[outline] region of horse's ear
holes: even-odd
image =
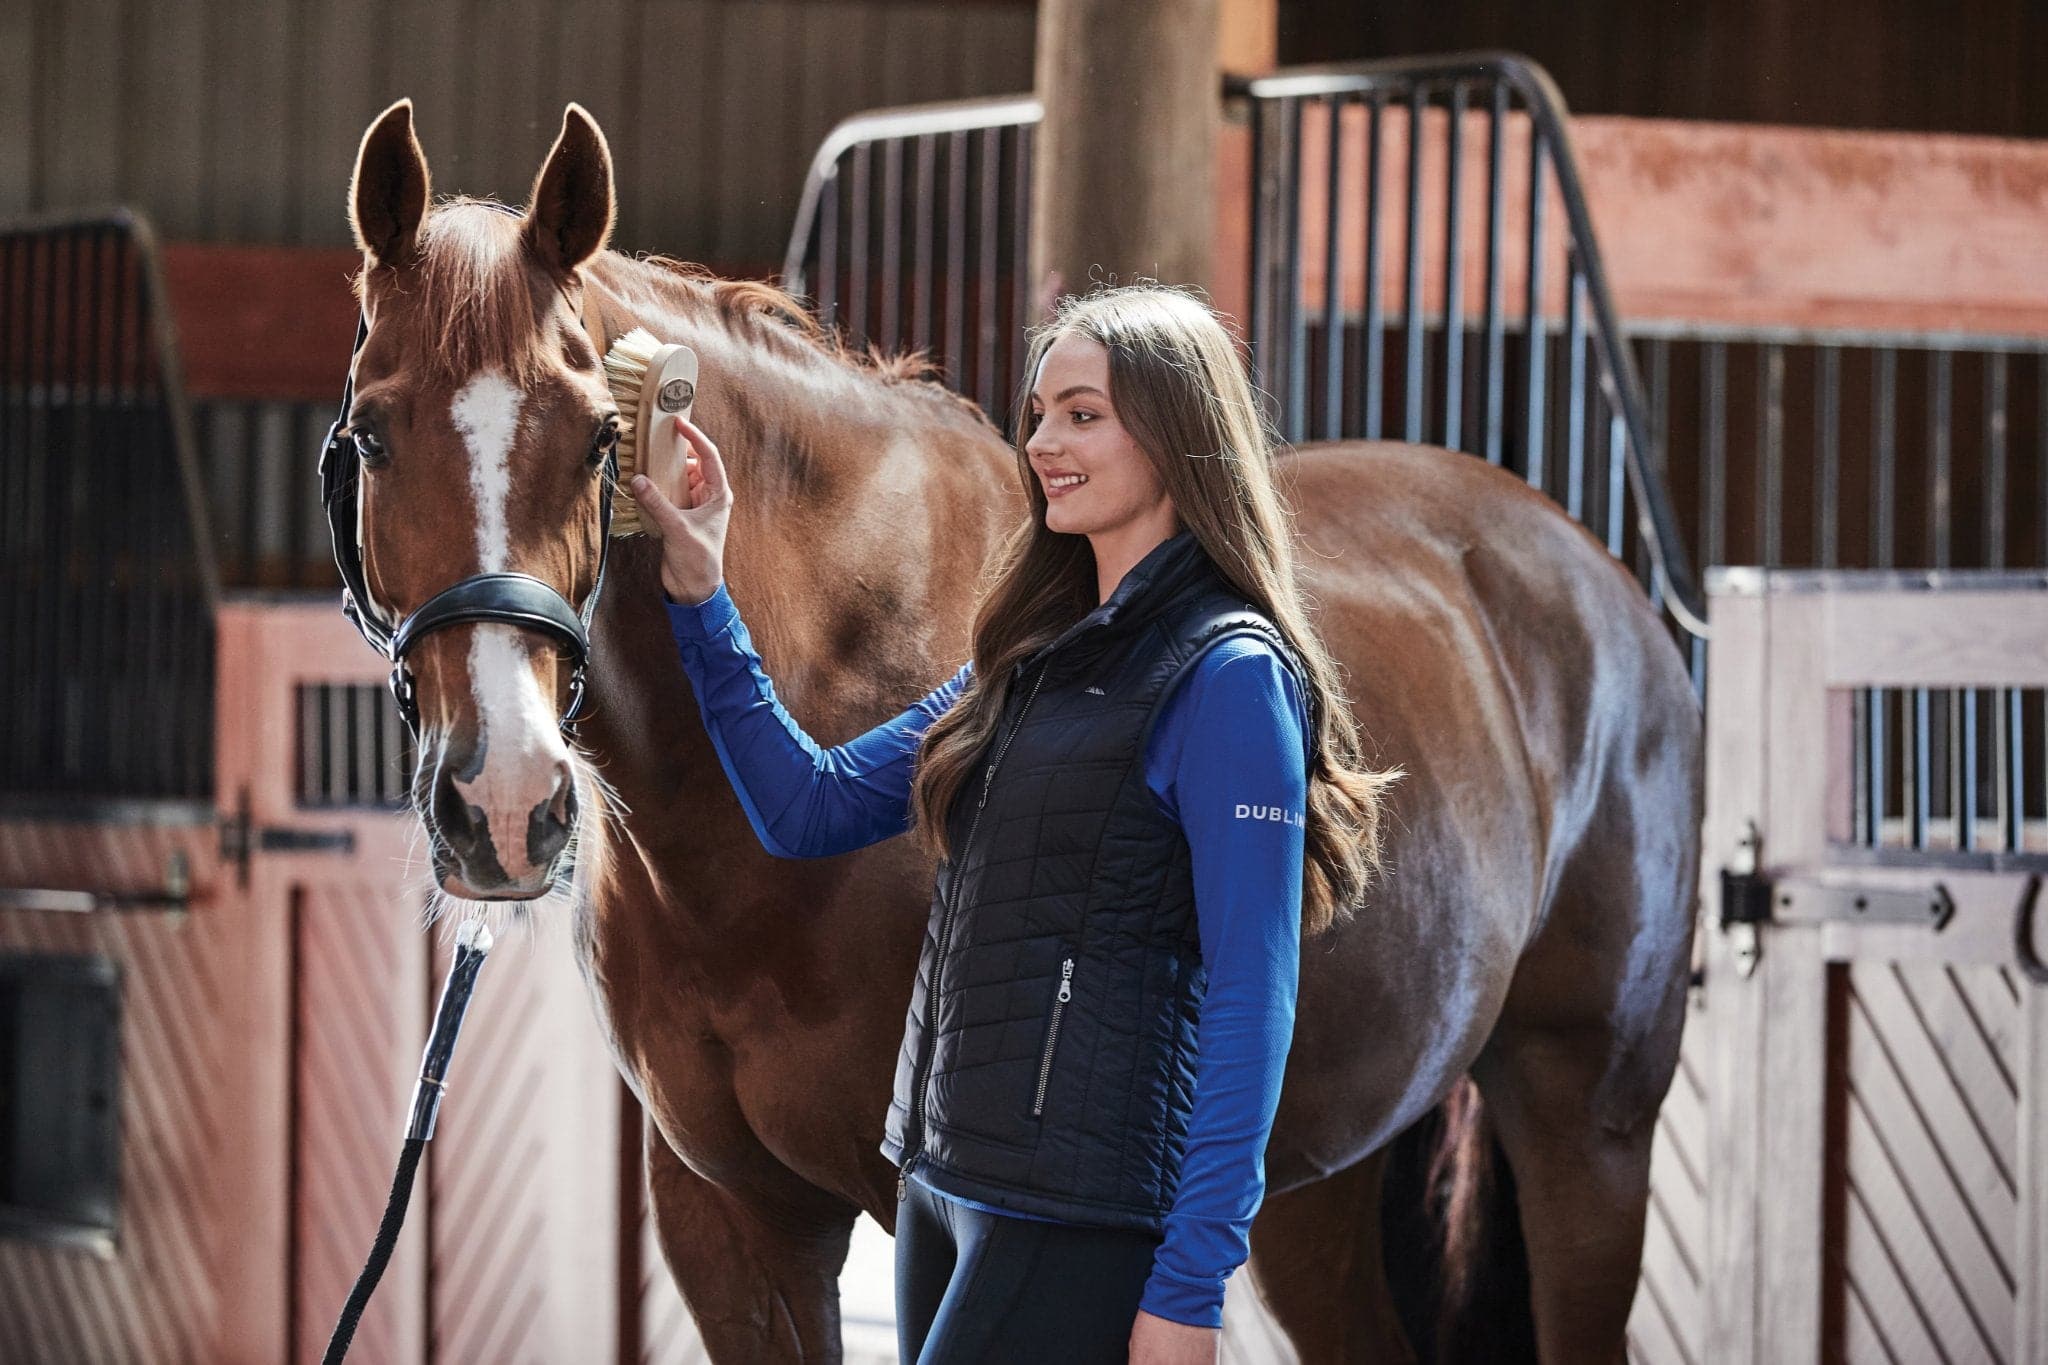
[[[561,131],[534,185],[525,228],[528,242],[543,264],[565,275],[604,248],[615,223],[615,199],[611,159],[605,138],[592,117],[579,105],[571,102],[566,109]]]
[[[413,128],[411,99],[401,99],[384,111],[366,132],[359,150],[350,190],[350,222],[358,246],[378,265],[399,265],[409,258],[416,247],[418,230],[427,208],[430,189],[428,166]]]

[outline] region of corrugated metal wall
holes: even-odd
[[[170,239],[345,245],[344,195],[356,145],[370,118],[395,97],[411,95],[437,188],[523,201],[570,98],[593,110],[612,141],[622,203],[616,245],[732,266],[779,261],[810,154],[838,118],[869,107],[1029,89],[1036,7],[1023,0],[372,0],[7,0],[0,4],[0,216],[118,202],[141,207]]]

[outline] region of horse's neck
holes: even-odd
[[[964,660],[974,584],[993,538],[1013,511],[1004,499],[1002,442],[991,431],[971,429],[929,395],[881,383],[801,341],[741,336],[691,291],[701,288],[658,267],[610,255],[593,275],[607,327],[614,336],[634,325],[697,349],[701,374],[694,419],[718,445],[736,496],[725,556],[726,581],[783,702],[822,743],[836,742],[908,704]],[[608,590],[596,717],[588,734],[629,810],[660,813],[724,780],[678,670],[660,604],[656,547],[624,541],[613,559],[619,576]]]
[[[882,553],[873,520],[845,516],[842,501],[859,493],[859,470],[831,466],[857,460],[843,416],[832,411],[833,399],[857,387],[857,379],[836,363],[740,336],[720,319],[699,285],[657,266],[608,252],[597,272],[613,337],[630,326],[644,327],[665,343],[687,344],[698,353],[700,373],[692,420],[716,442],[737,500],[725,554],[726,579],[737,599],[771,606],[747,620],[764,654],[778,657],[794,691],[830,660],[815,658],[795,617],[830,607],[843,595],[830,574],[833,563],[853,556],[874,564],[875,586],[887,592],[900,586],[879,579],[918,571]],[[784,604],[804,604],[804,612],[784,611]]]

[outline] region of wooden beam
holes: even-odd
[[[1220,91],[1218,74],[1219,0],[1043,0],[1039,13],[1036,87],[1045,108],[1034,155],[1030,280],[1039,310],[1057,293],[1084,292],[1100,279],[1123,283],[1139,276],[1207,286],[1211,281]]]
[[[363,258],[354,250],[176,243],[163,248],[164,274],[177,326],[187,389],[196,397],[338,402],[348,365],[358,311],[348,282]]]
[[[1263,75],[1271,72],[1278,63],[1278,0],[1220,0],[1217,64],[1221,71],[1237,75]]]

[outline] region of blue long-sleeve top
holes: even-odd
[[[1196,1082],[1180,1181],[1139,1307],[1158,1316],[1195,1326],[1220,1327],[1226,1278],[1247,1258],[1250,1224],[1265,1192],[1264,1158],[1292,1035],[1298,979],[1306,795],[1305,710],[1298,684],[1270,647],[1254,638],[1228,637],[1204,653],[1188,680],[1168,696],[1145,753],[1146,780],[1165,813],[1180,822],[1190,848],[1200,947],[1210,977],[1198,1018]],[[970,678],[972,663],[892,719],[830,750],[815,744],[778,700],[726,587],[699,604],[667,603],[672,631],[714,747],[758,839],[778,857],[822,857],[858,848],[907,831],[914,753],[926,728],[952,705]]]

